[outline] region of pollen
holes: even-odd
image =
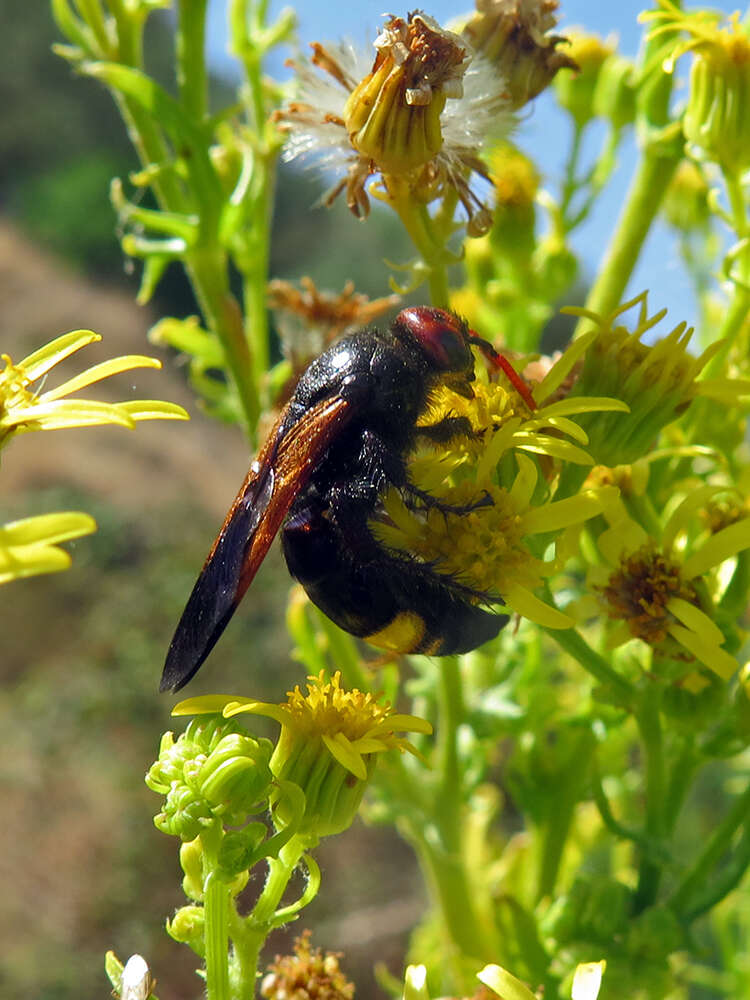
[[[337,671],[329,681],[325,680],[323,674],[308,679],[307,694],[303,693],[298,685],[287,694],[287,706],[297,728],[310,734],[326,734],[342,733],[351,741],[359,739],[391,714],[390,704],[378,704],[373,695],[356,689],[344,690],[341,685],[341,675]]]
[[[385,509],[394,524],[375,523],[370,526],[378,538],[389,547],[408,551],[413,557],[433,566],[437,573],[447,576],[480,595],[500,595],[512,584],[519,584],[530,589],[538,587],[544,575],[542,562],[533,557],[524,543],[525,525],[523,517],[509,491],[490,484],[478,494],[476,483],[465,481],[440,492],[441,505],[468,509],[457,512],[446,510],[444,506],[408,510],[396,491],[390,491],[385,500]]]
[[[673,598],[680,598],[698,607],[697,596],[693,588],[682,579],[678,565],[672,562],[650,544],[646,544],[625,559],[611,575],[601,592],[606,603],[609,617],[624,622],[633,638],[639,638],[652,645],[656,645],[666,639],[669,626],[675,621],[667,606]]]

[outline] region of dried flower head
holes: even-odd
[[[568,40],[560,36],[546,34],[556,25],[557,0],[476,0],[476,12],[467,23],[462,32],[477,53],[493,64],[506,81],[511,107],[517,110],[546,88],[561,68],[577,69],[577,64],[567,53],[559,50],[558,46]]]
[[[310,943],[311,931],[305,930],[294,942],[292,955],[277,955],[274,962],[269,965],[268,970],[261,983],[260,992],[267,1000],[352,1000],[355,990],[354,985],[341,970],[339,965],[340,953],[326,952],[319,948],[312,948]]]
[[[300,96],[275,115],[277,120],[289,136],[285,154],[287,160],[312,151],[322,154],[322,165],[345,169],[345,175],[324,198],[328,205],[345,189],[348,207],[360,219],[369,213],[368,178],[378,176],[382,185],[378,195],[388,201],[391,190],[407,188],[411,198],[424,203],[440,197],[448,190],[455,191],[466,210],[472,232],[484,231],[489,224],[489,213],[470,183],[471,174],[486,178],[486,170],[478,156],[485,144],[506,134],[512,123],[504,80],[486,60],[471,61],[470,48],[464,39],[446,30],[425,14],[413,12],[406,18],[391,16],[375,41],[376,57],[372,64],[351,45],[313,45],[312,61],[294,63],[300,84]]]
[[[290,361],[294,373],[299,373],[334,340],[345,332],[368,325],[379,316],[398,305],[400,297],[396,294],[371,300],[367,295],[355,292],[354,283],[348,280],[340,293],[320,291],[311,278],[303,276],[298,287],[289,282],[277,279],[270,282],[268,288],[269,305],[274,310],[283,350]]]

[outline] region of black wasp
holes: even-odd
[[[376,540],[368,527],[386,487],[395,486],[409,502],[460,513],[409,483],[406,460],[420,437],[440,442],[471,431],[465,418],[448,416],[429,426],[417,426],[436,387],[442,384],[467,398],[473,397],[474,363],[471,346],[478,346],[492,363],[503,368],[532,406],[527,386],[489,343],[478,338],[456,315],[436,308],[421,306],[403,309],[387,331],[368,329],[354,333],[333,344],[307,368],[247,475],[192,591],[169,649],[161,681],[161,690],[178,690],[192,678],[214,646],[253,579],[278,530],[289,571],[301,583],[312,601],[343,629],[389,651],[446,655],[468,651],[496,636],[509,618],[483,610],[468,587],[407,554],[390,550]]]

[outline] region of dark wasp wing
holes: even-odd
[[[169,648],[160,684],[160,691],[178,691],[194,676],[219,638],[255,575],[296,496],[305,485],[328,448],[348,422],[352,408],[350,403],[337,395],[322,400],[310,408],[285,433],[281,430],[289,408],[284,410],[247,475],[208,556],[187,603]]]

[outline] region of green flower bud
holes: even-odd
[[[593,114],[609,121],[617,131],[635,120],[636,109],[636,93],[634,83],[635,68],[632,61],[615,52],[605,59],[597,78],[592,101]]]
[[[375,755],[364,756],[365,774],[363,781],[356,777],[333,756],[322,737],[298,734],[286,728],[281,734],[272,763],[277,778],[293,782],[303,789],[306,799],[304,818],[297,833],[317,838],[338,834],[351,825],[358,811],[366,785],[370,779],[375,763]],[[270,798],[274,822],[278,829],[284,829],[294,818],[287,799],[277,790]]]
[[[539,175],[533,163],[522,153],[511,146],[507,145],[495,149],[490,157],[490,174],[495,194],[495,210],[493,214],[493,226],[488,237],[492,247],[515,259],[527,260],[533,252],[535,244],[535,227],[536,215],[535,200],[539,185]]]
[[[641,960],[658,962],[673,953],[682,950],[685,946],[685,933],[675,913],[667,907],[652,907],[630,922],[628,929],[628,938],[627,951],[635,961]]]
[[[228,880],[246,872],[253,862],[255,853],[267,835],[267,829],[263,823],[250,823],[240,831],[233,831],[226,834],[222,841],[219,853],[219,864],[223,878]]]
[[[747,23],[740,20],[740,14],[735,12],[722,24],[722,13],[707,10],[683,11],[678,4],[665,4],[641,15],[639,20],[656,25],[650,31],[649,40],[664,38],[666,55],[663,65],[670,73],[679,57],[687,53],[693,54],[688,102],[683,119],[683,130],[688,143],[702,156],[717,163],[724,170],[737,176],[750,165],[750,36]]]
[[[555,78],[554,85],[560,105],[571,115],[580,130],[595,116],[594,97],[601,72],[605,63],[615,52],[614,43],[610,40],[602,40],[599,36],[585,34],[581,31],[569,31],[568,38],[570,45],[567,53],[578,68],[578,72],[562,74]]]
[[[184,873],[182,887],[185,894],[188,898],[196,902],[202,902],[204,897],[203,886],[203,851],[200,838],[182,843],[180,849],[180,863]]]
[[[675,228],[684,233],[706,228],[711,216],[708,200],[709,188],[703,173],[693,161],[682,159],[667,190],[662,206],[662,210],[668,222]]]
[[[203,957],[205,952],[204,941],[205,913],[202,906],[192,905],[186,905],[177,910],[173,919],[167,921],[166,928],[169,935],[176,941],[189,945],[196,954]]]
[[[716,32],[717,44],[703,47],[696,54],[690,74],[690,94],[683,121],[683,129],[687,140],[706,157],[732,173],[740,173],[750,165],[750,40],[736,22],[736,33],[725,38],[720,32]]]
[[[260,802],[265,796],[272,778],[268,764],[272,749],[270,741],[258,740],[235,733],[231,733],[223,738],[201,765],[196,776],[202,794],[214,807],[215,814],[225,816],[226,822],[232,825],[243,821],[244,817],[257,809]]]
[[[265,803],[272,778],[269,765],[273,745],[268,740],[256,740],[239,731],[237,723],[212,716],[207,719],[193,720],[177,741],[169,732],[162,740],[159,757],[146,776],[147,786],[166,796],[163,808],[155,820],[157,827],[164,832],[188,841],[194,840],[204,828],[220,819],[228,825],[242,825],[251,813],[259,811]]]
[[[569,892],[555,901],[546,915],[543,924],[545,933],[553,937],[559,946],[578,941],[595,941],[607,946],[615,935],[621,935],[628,926],[631,898],[631,892],[625,885],[613,879],[596,876],[578,876]]]

